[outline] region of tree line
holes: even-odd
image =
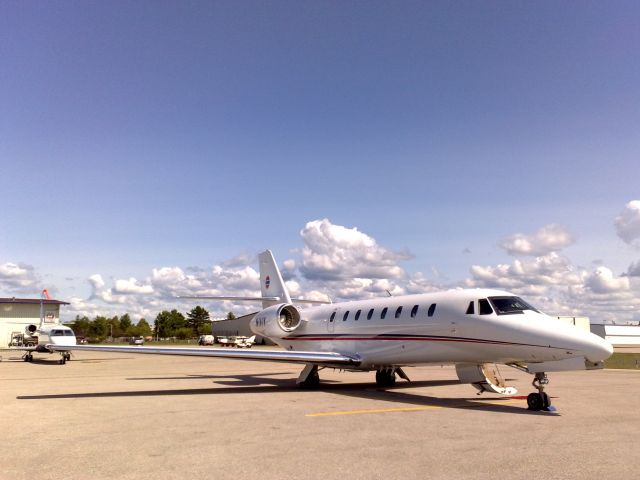
[[[92,320],[85,316],[77,316],[73,322],[68,324],[74,331],[76,337],[84,337],[90,342],[101,342],[110,337],[114,338],[138,336],[160,338],[171,338],[186,339],[205,334],[211,334],[211,322],[209,312],[201,306],[196,306],[185,315],[174,309],[170,311],[164,310],[156,316],[153,327],[142,317],[135,325],[129,314],[111,317],[97,316]],[[236,318],[233,313],[229,312],[226,318],[231,319]]]

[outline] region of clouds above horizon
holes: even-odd
[[[397,263],[414,257],[408,252],[396,252],[378,245],[375,239],[355,228],[350,228],[333,224],[327,218],[308,222],[300,232],[301,237],[304,244],[300,269],[301,274],[308,280],[342,280],[356,278],[383,279],[388,278],[401,278],[406,275],[404,271]]]
[[[511,255],[543,256],[555,251],[558,251],[574,243],[575,241],[574,237],[565,226],[557,224],[550,224],[544,226],[533,234],[528,235],[521,233],[517,233],[503,240],[499,245]]]
[[[39,289],[38,285],[40,281],[33,266],[23,263],[17,263],[7,262],[0,265],[0,289],[13,293],[20,294],[28,294]]]
[[[578,266],[561,250],[575,243],[575,236],[564,226],[552,223],[543,226],[532,234],[516,233],[500,241],[498,245],[514,259],[492,265],[470,264],[468,278],[444,284],[438,275],[428,276],[421,272],[409,273],[402,265],[414,256],[408,251],[392,249],[381,245],[371,236],[355,227],[337,225],[325,218],[307,222],[300,231],[301,247],[291,250],[293,258],[280,258],[281,271],[294,297],[324,299],[328,296],[335,301],[368,298],[390,294],[397,295],[428,292],[449,288],[498,288],[524,296],[549,314],[588,315],[597,320],[640,320],[640,260],[630,264],[627,271],[619,275],[601,262],[593,260],[593,270]],[[193,307],[198,301],[176,299],[180,295],[212,295],[255,296],[260,291],[256,256],[245,253],[207,268],[195,267],[164,266],[153,268],[146,277],[109,278],[97,273],[86,279],[92,292],[87,298],[70,297],[72,304],[67,310],[73,315],[121,314],[126,312],[152,320],[160,310],[176,308],[185,311]],[[0,265],[0,285],[5,291],[31,292],[37,287],[39,278],[33,266],[8,262]],[[632,242],[636,241],[636,208],[640,201],[627,203],[622,214],[615,218],[616,233]],[[257,310],[260,305],[226,302],[203,302],[215,317],[232,310],[238,315]],[[423,270],[432,271],[432,266],[426,264]]]
[[[626,243],[640,248],[640,200],[634,200],[626,204],[622,212],[615,219],[614,223],[617,235]]]

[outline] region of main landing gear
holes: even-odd
[[[410,382],[410,379],[402,369],[398,367],[384,367],[386,368],[381,368],[376,371],[376,383],[378,387],[386,388],[395,386],[396,381],[396,375]],[[307,389],[314,389],[319,387],[320,381],[317,365],[307,364],[300,374],[296,382],[299,387]]]
[[[396,380],[396,374],[394,368],[387,368],[385,369],[381,369],[376,371],[376,385],[383,388],[394,387]]]
[[[527,400],[528,409],[534,411],[539,411],[543,410],[548,411],[553,411],[553,407],[551,407],[551,403],[548,394],[544,392],[544,387],[550,382],[545,372],[536,372],[532,385],[539,391],[536,393],[532,393],[528,395]]]
[[[33,360],[33,356],[31,352],[28,352],[24,354],[22,358],[23,358],[23,361],[28,362],[32,362]]]
[[[307,364],[303,370],[300,374],[296,382],[299,387],[306,389],[315,389],[319,387],[320,383],[320,378],[318,372],[318,365]]]
[[[59,362],[63,365],[67,363],[65,362],[71,359],[71,353],[69,352],[61,352],[61,358]]]
[[[396,374],[402,378],[410,382],[410,380],[404,371],[400,368],[389,367],[387,368],[382,368],[376,371],[376,383],[378,387],[386,388],[395,386],[396,381]]]

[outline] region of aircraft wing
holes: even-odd
[[[67,346],[47,344],[46,348],[53,351],[87,351],[116,352],[140,354],[174,355],[183,356],[217,357],[259,361],[268,361],[341,366],[357,366],[361,363],[359,358],[331,352],[311,352],[276,350],[233,350],[226,348],[145,347],[125,346],[83,345]]]

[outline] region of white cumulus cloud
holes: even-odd
[[[617,234],[624,242],[636,246],[640,246],[640,200],[633,200],[626,204],[620,215],[615,219],[614,223]]]
[[[518,293],[535,291],[537,295],[546,291],[548,286],[561,285],[573,285],[581,283],[583,275],[579,272],[575,272],[569,260],[565,257],[554,252],[531,260],[516,260],[511,264],[500,264],[496,266],[488,266],[472,265],[471,270],[472,278],[466,281],[466,286],[473,288],[500,288],[514,291]]]
[[[27,264],[7,262],[0,265],[0,289],[5,289],[14,293],[33,293],[33,291],[39,289],[37,285],[39,281],[33,266]]]
[[[615,277],[610,269],[601,265],[587,278],[585,283],[587,287],[595,293],[611,293],[629,290],[630,286],[629,278],[625,277]]]
[[[154,292],[154,290],[152,286],[148,284],[140,284],[137,279],[132,277],[128,279],[119,279],[115,281],[115,284],[113,289],[114,293],[123,294],[150,294]]]
[[[565,226],[557,224],[547,224],[534,233],[529,235],[521,233],[517,233],[501,241],[499,245],[511,255],[520,255],[541,256],[549,253],[558,251],[574,243],[575,239]]]
[[[333,224],[327,218],[320,220],[315,220],[307,223],[300,233],[304,244],[302,251],[302,261],[299,269],[303,276],[310,280],[332,280],[354,278],[400,278],[406,274],[397,262],[413,258],[408,252],[396,252],[382,247],[371,237],[355,228],[350,228]]]

